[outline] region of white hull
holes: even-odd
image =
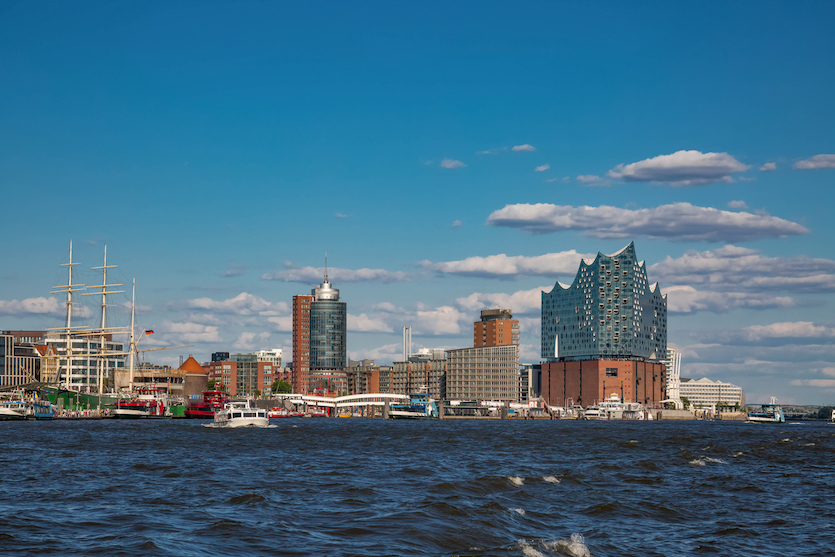
[[[209,427],[224,428],[255,427],[270,427],[267,410],[251,407],[250,403],[248,400],[246,403],[238,402],[229,403],[224,409],[216,413],[213,424],[204,424]]]
[[[749,416],[748,419],[749,422],[758,423],[784,423],[784,420],[782,420],[778,417],[771,418],[763,417]]]
[[[0,407],[0,419],[7,420],[20,420],[25,419],[25,415],[23,411],[19,411],[6,407]]]
[[[152,415],[149,411],[145,411],[129,409],[115,409],[112,414],[117,418],[133,419],[136,418],[145,418],[152,417],[157,418],[161,416]]]
[[[234,418],[229,420],[217,421],[212,424],[215,427],[231,428],[246,427],[267,427],[269,424],[269,418]]]

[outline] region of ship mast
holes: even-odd
[[[107,372],[106,345],[105,328],[106,330],[106,311],[107,303],[106,298],[107,294],[123,293],[125,291],[108,291],[106,287],[114,287],[121,286],[121,284],[107,284],[107,269],[118,267],[115,265],[107,266],[107,247],[105,244],[104,249],[104,262],[102,267],[95,267],[92,269],[102,269],[103,273],[103,280],[101,285],[92,286],[88,288],[101,288],[101,327],[99,339],[99,360],[97,369],[98,377],[98,394],[101,395],[104,389],[104,378]],[[100,293],[96,292],[82,295],[93,295]]]
[[[132,294],[131,313],[130,337],[129,356],[130,360],[129,367],[129,391],[133,392],[134,372],[134,355],[136,351],[136,347],[134,334],[135,314],[135,277],[133,280]]]
[[[66,389],[70,391],[71,383],[72,359],[72,344],[71,329],[72,307],[73,303],[72,298],[72,293],[83,290],[86,287],[82,284],[73,284],[73,266],[80,263],[73,263],[72,258],[73,251],[72,240],[70,240],[69,253],[69,263],[59,265],[68,267],[68,285],[62,285],[54,287],[52,294],[67,293],[67,300],[66,305],[67,309],[66,326],[66,374],[65,381]]]

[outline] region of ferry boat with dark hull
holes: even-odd
[[[216,413],[224,409],[228,401],[228,395],[224,391],[203,391],[201,399],[195,400],[190,402],[184,413],[185,418],[196,419],[213,419]]]

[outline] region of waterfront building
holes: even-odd
[[[519,402],[525,403],[540,396],[541,388],[541,384],[542,364],[521,363],[520,366],[520,392],[518,398]]]
[[[666,369],[666,397],[677,404],[677,408],[681,408],[681,402],[680,387],[681,381],[680,377],[681,365],[681,353],[675,349],[668,347],[666,357],[663,361]]]
[[[447,350],[446,399],[468,401],[479,400],[516,401],[519,394],[519,378],[518,345],[501,345]]]
[[[256,390],[262,393],[271,386],[275,375],[278,370],[271,362],[258,361],[258,356],[254,354],[231,354],[227,360],[221,361],[211,361],[208,368],[208,379],[219,381],[231,396],[250,396],[255,395]]]
[[[162,389],[171,396],[178,397],[187,397],[200,394],[208,388],[208,375],[206,370],[190,355],[176,370],[170,366],[161,366],[148,363],[141,363],[134,370],[134,387],[151,387]]]
[[[394,362],[391,371],[390,392],[395,394],[426,393],[437,399],[446,398],[446,378],[447,366],[446,351],[442,349],[434,349],[424,348],[409,356],[408,360],[400,362]]]
[[[518,320],[512,320],[512,311],[504,309],[489,309],[481,311],[481,321],[474,323],[474,347],[495,346],[519,344],[519,325]]]
[[[339,301],[339,290],[332,287],[326,270],[323,282],[312,290],[310,296],[293,296],[293,338],[294,392],[304,394],[315,392],[342,392],[347,390],[347,307],[345,302]]]
[[[367,394],[389,392],[381,390],[381,378],[386,377],[385,382],[388,386],[388,378],[391,374],[392,366],[386,366],[376,365],[374,359],[364,359],[359,361],[349,360],[347,375],[348,387],[349,394]]]
[[[125,352],[123,343],[114,341],[109,334],[98,337],[72,337],[69,341],[65,335],[56,333],[54,337],[47,333],[44,343],[56,354],[58,373],[61,377],[55,377],[63,386],[75,391],[91,393],[98,392],[99,384],[99,375],[103,374],[102,381],[106,382],[125,370]],[[71,358],[67,358],[67,349],[68,343],[71,349]],[[103,337],[104,343],[99,339]]]
[[[541,325],[541,354],[545,361],[542,368],[542,396],[553,405],[572,403],[588,406],[615,394],[623,401],[656,404],[664,399],[666,388],[666,367],[659,361],[666,356],[667,330],[667,298],[661,294],[659,285],[648,283],[645,262],[637,260],[633,242],[612,255],[598,254],[594,260],[581,260],[577,274],[571,286],[557,282],[551,292],[542,292]]]
[[[273,369],[277,369],[281,368],[282,362],[282,349],[276,348],[268,350],[261,350],[254,353],[258,362],[263,362],[271,364]]]
[[[21,341],[17,339],[37,338],[25,335],[17,335],[18,331],[4,331],[0,336],[0,387],[11,386],[18,386],[33,382],[42,380],[41,373],[44,357],[50,348],[44,345],[37,345],[32,342]],[[40,340],[44,340],[41,335]]]
[[[293,296],[292,309],[292,359],[293,375],[292,387],[294,393],[304,394],[308,392],[310,365],[310,307],[314,299],[313,296],[303,295]]]
[[[721,403],[731,406],[738,405],[742,408],[745,404],[745,395],[743,389],[736,385],[719,381],[712,381],[706,378],[695,380],[686,378],[682,378],[680,384],[680,396],[687,399],[689,403],[695,406],[700,406],[717,405]]]

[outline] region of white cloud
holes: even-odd
[[[628,182],[645,182],[664,183],[674,186],[690,186],[707,184],[719,181],[732,182],[731,174],[747,170],[751,167],[741,163],[727,153],[704,153],[694,150],[681,150],[669,155],[662,155],[629,164],[620,164],[608,172],[608,176]]]
[[[760,341],[768,339],[824,339],[835,338],[835,328],[821,325],[816,325],[811,322],[783,322],[766,325],[755,325],[746,327],[742,329],[742,337],[748,341]]]
[[[452,224],[452,227],[458,227],[462,226],[462,221],[458,220],[454,220]]]
[[[835,261],[821,258],[809,258],[805,256],[783,257],[765,257],[757,250],[729,245],[714,250],[698,251],[692,250],[677,258],[669,257],[648,267],[648,275],[655,281],[670,284],[704,285],[714,290],[761,292],[784,290],[795,292],[835,292]]]
[[[273,323],[275,331],[286,332],[292,331],[292,316],[277,316],[268,318],[268,322]]]
[[[728,207],[738,209],[743,209],[747,208],[747,205],[745,201],[741,200],[733,200],[728,202]]]
[[[350,215],[348,214],[338,212],[334,215],[338,218],[343,218],[341,219],[350,218]]]
[[[233,349],[240,350],[252,351],[261,348],[266,340],[270,337],[270,333],[266,332],[258,334],[251,332],[242,332],[233,345]]]
[[[813,379],[811,380],[792,380],[790,384],[793,386],[804,386],[824,388],[830,388],[835,387],[835,379]]]
[[[389,325],[385,323],[383,319],[370,317],[365,312],[358,315],[347,314],[347,325],[348,331],[361,332],[393,332],[393,328]]]
[[[522,229],[537,234],[569,230],[583,230],[589,237],[604,238],[624,238],[640,236],[678,241],[700,241],[721,242],[745,241],[809,233],[808,229],[794,222],[767,215],[725,211],[714,208],[694,206],[689,203],[676,203],[648,209],[625,209],[608,206],[593,207],[589,206],[575,207],[540,203],[507,205],[488,216],[487,225],[502,226]]]
[[[416,334],[444,335],[458,335],[461,333],[460,320],[468,321],[469,316],[450,306],[441,306],[433,309],[417,310],[415,317],[416,322],[415,331]]]
[[[59,302],[55,297],[46,298],[40,297],[17,300],[0,300],[0,314],[9,315],[39,315],[46,314],[59,315],[66,312],[66,302]]]
[[[242,266],[234,266],[229,268],[224,272],[222,276],[226,278],[236,277],[242,275],[246,271],[246,267]]]
[[[570,176],[566,176],[562,178],[562,181],[568,183],[566,182],[570,182]]]
[[[548,164],[543,164],[545,165],[537,166],[535,169],[536,172],[542,172],[547,170],[550,169],[550,165]]]
[[[592,184],[601,185],[605,183],[608,185],[608,183],[603,181],[599,176],[593,175],[578,175],[577,178],[578,181],[584,184]]]
[[[271,315],[276,313],[289,311],[289,305],[285,302],[271,303],[257,296],[243,292],[233,298],[221,301],[217,301],[207,297],[189,300],[181,304],[174,305],[183,305],[190,309],[196,309],[212,311],[222,313],[241,315]]]
[[[507,279],[514,279],[526,276],[549,276],[571,274],[575,274],[579,265],[581,258],[595,258],[594,254],[581,254],[573,250],[563,252],[553,253],[536,256],[509,256],[505,254],[492,255],[484,257],[476,256],[457,261],[441,262],[435,263],[425,260],[419,263],[423,267],[433,270],[439,273],[483,277]]]
[[[541,292],[551,290],[551,285],[527,290],[518,291],[511,294],[501,293],[474,293],[466,297],[459,298],[455,301],[460,307],[476,315],[480,310],[494,308],[510,309],[515,314],[523,314],[529,312],[539,313],[541,306]]]
[[[559,179],[555,178],[549,178],[544,181],[551,183],[552,182],[555,182]]]
[[[794,169],[812,169],[831,168],[835,168],[835,154],[819,154],[805,160],[799,161],[794,165]]]
[[[533,146],[529,144],[524,144],[520,145],[512,146],[512,150],[518,152],[531,152],[536,150],[537,149]]]
[[[446,158],[441,161],[440,166],[447,169],[453,169],[467,166],[466,164],[458,160],[450,159]]]
[[[343,282],[391,282],[409,280],[409,275],[404,272],[394,272],[381,269],[371,269],[365,268],[354,270],[328,267],[329,280]],[[289,261],[284,263],[287,269],[263,274],[261,278],[265,280],[288,282],[298,282],[306,284],[320,283],[324,276],[324,268],[305,267],[297,268]]]
[[[762,171],[775,171],[776,169],[776,163],[772,162],[768,162],[761,166],[760,169]]]
[[[383,365],[384,362],[402,361],[402,344],[396,343],[384,345],[380,347],[369,349],[349,350],[348,355],[350,359],[354,360],[371,359],[376,360],[378,364]]]
[[[217,342],[221,342],[221,340],[217,326],[208,326],[190,322],[171,322],[166,319],[158,330],[176,339],[176,342],[188,343]]]
[[[791,297],[775,297],[769,294],[762,293],[722,292],[700,291],[688,285],[677,285],[661,289],[663,293],[668,295],[668,310],[672,313],[695,313],[701,311],[720,313],[740,308],[751,309],[767,309],[793,307],[795,303]]]

